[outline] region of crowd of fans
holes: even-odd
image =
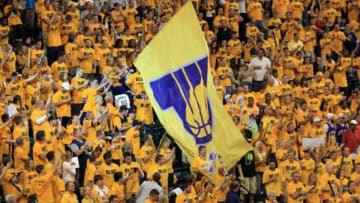
[[[14,1],[0,2],[0,112],[1,118],[0,143],[2,200],[7,202],[74,203],[126,202],[151,203],[157,202],[244,203],[260,202],[279,203],[319,202],[348,203],[360,202],[360,113],[359,77],[360,73],[360,47],[359,0],[193,0],[209,51],[210,70],[219,98],[241,133],[254,148],[241,159],[233,169],[227,171],[220,163],[213,174],[209,172],[209,154],[204,146],[199,147],[199,153],[190,164],[191,175],[180,177],[174,171],[175,147],[166,135],[155,137],[150,135],[157,120],[144,89],[141,75],[133,64],[134,59],[185,2],[178,0],[116,0],[110,1],[94,0],[64,1],[40,0]],[[303,138],[312,141],[316,145],[304,145]]]

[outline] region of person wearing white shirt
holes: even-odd
[[[95,175],[94,179],[94,183],[95,183],[93,187],[94,191],[96,192],[98,197],[103,201],[105,201],[107,198],[109,191],[109,189],[104,183],[103,177],[100,175]]]
[[[65,182],[70,182],[75,180],[76,172],[75,163],[72,162],[72,157],[71,152],[67,152],[65,155],[65,159],[62,165],[62,169],[63,173],[62,174],[62,178],[64,181]]]
[[[253,79],[253,91],[257,92],[259,91],[266,86],[267,79],[270,73],[271,69],[271,62],[268,58],[264,56],[265,52],[265,50],[261,48],[257,50],[257,56],[251,59],[250,64],[250,68],[254,70]]]
[[[161,186],[159,185],[160,179],[161,177],[159,173],[154,173],[153,177],[152,175],[152,180],[146,181],[145,181],[141,184],[139,189],[136,194],[136,203],[143,203],[149,196],[151,190],[156,189],[160,194],[161,195],[163,194],[163,190]]]

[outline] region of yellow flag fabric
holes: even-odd
[[[209,69],[207,46],[191,1],[187,2],[151,41],[136,59],[134,63],[141,74],[143,79],[145,90],[156,113],[161,123],[169,134],[187,156],[190,162],[198,153],[198,147],[201,145],[207,145],[207,151],[216,152],[222,157],[225,167],[229,169],[236,164],[245,153],[252,148],[247,142],[233,123],[222,104],[217,97]]]

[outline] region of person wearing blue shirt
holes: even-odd
[[[233,181],[230,185],[230,189],[226,196],[225,203],[242,203],[242,200],[241,202],[239,194],[240,188],[240,182],[235,180],[236,181]]]

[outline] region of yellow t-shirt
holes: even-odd
[[[76,104],[80,104],[85,103],[82,100],[83,97],[82,96],[85,89],[85,87],[84,87],[80,89],[75,89],[76,86],[80,86],[85,84],[86,80],[87,79],[77,77],[73,77],[71,81],[71,86],[73,87],[72,94],[72,103]]]
[[[56,107],[56,111],[57,117],[71,117],[71,106],[70,101],[69,103],[63,104],[60,105]],[[52,101],[54,103],[64,102],[70,99],[71,102],[71,97],[70,92],[66,91],[65,93],[61,91],[57,91],[53,96]]]
[[[148,98],[143,98],[145,99],[140,98],[136,98],[134,102],[134,104],[136,107],[136,119],[148,125],[153,123],[154,121],[152,107]]]
[[[126,163],[122,164],[119,169],[120,172],[124,175],[126,175],[130,173],[130,171],[134,171],[133,172],[130,176],[130,177],[126,183],[126,188],[127,188],[126,192],[126,196],[136,193],[139,188],[139,175],[140,165],[136,162],[131,162],[130,164]]]
[[[18,170],[24,170],[25,168],[25,161],[29,159],[28,155],[25,150],[21,147],[17,147],[19,146],[15,147],[14,156],[14,165],[15,163],[14,167]]]
[[[62,41],[60,33],[60,29],[59,24],[52,24],[51,26],[50,24],[48,35],[48,46],[51,47],[58,47],[62,45]]]
[[[299,198],[295,199],[290,196],[290,194],[292,194],[296,192],[304,192],[305,187],[304,187],[303,183],[300,182],[300,181],[296,183],[293,181],[292,181],[287,184],[287,191],[289,195],[288,196],[288,203],[297,203]]]
[[[78,202],[78,200],[76,194],[74,193],[65,192],[62,197],[61,199],[61,203],[74,203]]]
[[[346,76],[346,72],[347,68],[342,66],[338,67],[336,67],[334,73],[333,72],[334,82],[335,86],[340,87],[347,87],[348,85],[347,77]]]
[[[79,48],[77,44],[76,43],[72,43],[68,42],[69,43],[66,43],[64,48],[67,55],[67,64],[69,68],[73,68],[79,66],[79,62],[78,57]]]
[[[93,73],[93,68],[94,62],[95,52],[92,48],[88,48],[84,47],[85,48],[80,48],[78,55],[79,58],[85,57],[89,57],[89,58],[82,60],[78,60],[81,62],[79,63],[81,70],[82,68],[83,72],[89,74],[89,73]]]
[[[153,146],[144,145],[140,148],[140,152],[139,157],[140,159],[144,159],[149,155],[155,150],[153,147]],[[145,163],[145,161],[142,161],[142,169],[147,172],[147,170],[155,166],[155,154],[152,154],[151,158]]]
[[[46,164],[46,160],[40,157],[41,154],[48,152],[46,143],[44,143],[36,141],[34,145],[33,146],[33,156],[34,164],[35,166],[41,164],[45,165]]]
[[[8,44],[8,35],[10,31],[10,27],[8,26],[1,26],[0,24],[0,34],[2,37],[0,39],[0,45],[4,45]]]
[[[90,112],[95,112],[95,98],[97,94],[97,93],[96,89],[90,88],[86,88],[88,89],[83,90],[82,95],[83,100],[85,97],[86,101],[86,102],[83,108],[84,113],[85,112],[92,111]]]
[[[92,183],[94,181],[94,177],[96,174],[96,169],[97,171],[95,164],[89,162],[87,165],[85,173],[84,184],[84,186],[88,186],[91,180]]]
[[[124,186],[123,184],[115,183],[113,184],[112,185],[112,186],[109,191],[109,195],[112,196],[110,195],[115,195],[121,200],[125,199],[125,195]],[[121,202],[123,202],[122,200]]]
[[[46,174],[35,177],[31,182],[31,191],[37,195],[37,200],[38,198],[39,202],[48,203],[52,203],[54,202],[54,198],[52,185],[51,182],[52,174],[51,172],[47,172]]]
[[[250,2],[248,5],[247,10],[249,17],[253,20],[259,21],[263,20],[263,8],[261,3],[259,2]]]
[[[282,173],[281,175],[280,169],[276,168],[277,169],[272,170],[268,168],[266,168],[263,174],[263,178],[262,182],[265,183],[270,182],[268,181],[272,178],[276,178],[275,181],[272,182],[265,185],[266,191],[271,191],[275,193],[277,197],[278,196],[281,195],[281,183],[283,178],[282,177]]]
[[[181,194],[177,195],[176,199],[176,203],[192,202],[196,202],[197,200],[196,192],[195,195],[190,194],[180,193]]]
[[[289,160],[285,160],[285,161],[281,163],[279,168],[280,168],[281,173],[282,173],[285,180],[290,180],[291,178],[291,174],[294,172],[301,172],[301,168],[299,163],[297,161],[293,161],[293,163],[292,164]]]
[[[131,128],[126,132],[125,137],[126,142],[131,143],[132,145],[134,155],[137,157],[140,155],[140,132],[134,128]]]
[[[232,82],[229,76],[226,75],[231,74],[232,74],[232,69],[230,67],[226,66],[219,66],[216,70],[217,76],[219,76],[220,80],[220,85],[227,87],[231,86],[232,84]]]
[[[191,168],[193,168],[199,171],[200,172],[205,175],[209,175],[209,167],[208,162],[209,164],[208,156],[205,160],[199,157],[200,156],[195,156],[191,165]]]
[[[30,140],[27,129],[24,125],[24,127],[19,126],[15,126],[13,132],[13,138],[15,141],[18,137],[22,137],[23,139],[23,143],[24,143],[22,147],[21,147],[27,155],[30,151]]]
[[[114,178],[113,175],[117,172],[119,172],[119,166],[113,163],[112,163],[109,165],[105,163],[101,164],[103,165],[98,166],[100,167],[96,170],[96,175],[100,175],[102,176],[104,180],[104,184],[109,188],[111,188],[114,182]]]
[[[126,81],[126,84],[130,87],[134,94],[135,95],[141,94],[144,90],[143,80],[139,72],[135,72],[128,77]]]

